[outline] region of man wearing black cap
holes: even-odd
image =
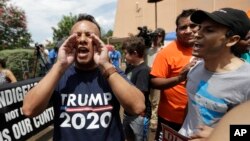
[[[234,53],[237,42],[245,37],[250,28],[250,22],[245,12],[231,8],[224,8],[210,13],[200,10],[199,10],[192,14],[191,19],[194,23],[200,24],[200,28],[196,35],[196,38],[193,49],[193,55],[202,59],[188,74],[188,80],[186,86],[189,98],[188,105],[188,113],[181,129],[179,132],[183,135],[193,138],[198,138],[206,136],[210,134],[205,132],[214,127],[224,114],[237,105],[250,99],[250,89],[245,85],[250,83],[250,73],[249,75],[250,65],[234,55]]]

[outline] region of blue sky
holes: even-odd
[[[117,0],[9,0],[12,4],[19,7],[25,11],[27,19],[28,25],[28,31],[32,34],[32,38],[34,42],[45,43],[45,40],[51,40],[53,35],[52,36],[52,31],[51,27],[57,27],[57,24],[61,19],[63,15],[69,15],[71,12],[74,16],[80,13],[88,13],[94,16],[104,30],[106,31],[113,28],[116,10]]]

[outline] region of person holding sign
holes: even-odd
[[[22,109],[24,114],[29,117],[33,117],[41,113],[47,106],[52,97],[52,100],[55,113],[54,122],[54,141],[78,141],[82,140],[95,141],[124,141],[124,135],[119,112],[121,104],[125,110],[132,115],[140,115],[145,109],[145,101],[144,96],[141,91],[134,86],[126,77],[124,73],[120,69],[116,68],[109,62],[108,49],[100,38],[100,28],[93,16],[86,14],[80,14],[77,21],[73,26],[71,30],[71,34],[64,42],[59,49],[57,61],[41,81],[25,95]]]
[[[195,23],[200,24],[200,28],[195,37],[196,37],[192,54],[196,57],[204,59],[198,63],[189,71],[186,86],[189,98],[188,105],[188,112],[182,127],[179,132],[183,135],[193,139],[207,137],[222,117],[224,115],[235,106],[244,102],[250,99],[250,89],[245,85],[250,83],[250,76],[249,72],[250,68],[250,64],[235,56],[234,51],[237,43],[242,39],[244,39],[250,28],[250,22],[245,12],[241,10],[230,8],[223,8],[211,13],[205,11],[199,10],[195,12],[191,15],[191,20]]]

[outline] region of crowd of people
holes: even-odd
[[[45,110],[51,99],[55,111],[54,122],[54,141],[81,140],[85,139],[89,141],[147,141],[150,128],[155,134],[155,141],[162,141],[164,137],[163,125],[171,128],[180,134],[194,141],[216,140],[229,139],[229,131],[222,134],[223,130],[228,130],[230,123],[250,123],[249,118],[234,119],[239,112],[245,112],[250,100],[250,89],[245,85],[250,84],[250,77],[248,72],[250,68],[250,19],[244,11],[232,8],[224,8],[211,12],[194,9],[183,10],[176,18],[176,39],[168,45],[164,45],[165,30],[161,28],[156,28],[151,47],[147,48],[142,37],[131,36],[122,43],[122,49],[127,66],[123,72],[121,65],[122,54],[113,46],[107,45],[100,39],[101,29],[94,17],[88,14],[80,14],[77,21],[72,26],[69,37],[62,40],[57,46],[49,52],[41,45],[39,45],[40,68],[50,70],[40,75],[44,76],[39,83],[26,94],[23,103],[22,109],[25,116],[30,117],[36,116]],[[10,70],[5,68],[5,61],[0,59],[0,84],[16,82],[16,78]],[[120,105],[125,111],[122,119],[120,115]]]
[[[62,43],[62,41],[61,41],[57,43],[57,44],[53,49],[49,50],[44,47],[44,45],[40,44],[36,44],[35,47],[36,48],[34,53],[35,55],[35,60],[37,60],[35,66],[37,65],[39,66],[38,69],[39,75],[37,75],[41,77],[43,76],[48,72],[52,65],[56,62],[58,49],[59,47]],[[5,84],[17,82],[17,79],[15,75],[9,67],[8,69],[6,62],[7,60],[3,58],[0,58],[0,85],[5,85]],[[22,80],[26,80],[31,78],[30,73],[29,71],[23,71],[23,75]],[[36,67],[35,69],[37,69]]]

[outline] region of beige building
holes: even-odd
[[[175,20],[178,14],[180,14],[182,10],[190,8],[195,8],[205,10],[210,12],[224,7],[230,7],[240,9],[250,13],[250,0],[163,0],[157,3],[150,3],[146,0],[118,0],[117,4],[117,8],[114,27],[113,38],[127,37],[129,33],[136,35],[139,31],[136,27],[147,26],[149,29],[154,30],[156,26],[159,27],[164,28],[167,32],[171,32],[175,31],[176,26],[175,25]],[[157,12],[157,16],[156,15]],[[157,17],[157,21],[156,20]]]

